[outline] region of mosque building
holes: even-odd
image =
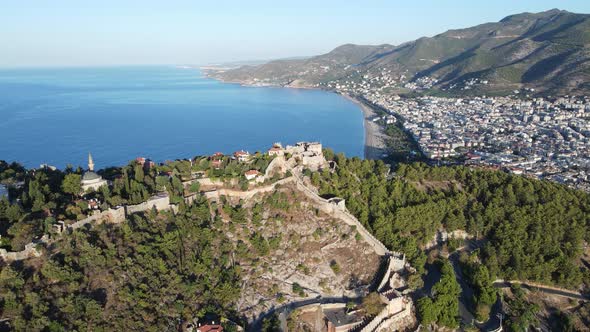
[[[99,189],[101,186],[108,185],[107,180],[104,180],[101,176],[94,172],[94,163],[91,155],[89,152],[88,159],[88,171],[84,173],[81,183],[82,189],[85,192],[90,189],[95,191]]]

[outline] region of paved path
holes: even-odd
[[[468,308],[473,308],[474,306],[473,301],[474,291],[468,283],[466,279],[464,278],[462,270],[459,264],[459,256],[458,251],[450,255],[449,259],[452,264],[455,273],[456,279],[462,289],[459,300],[459,313],[464,324],[470,324],[474,322],[474,316]]]

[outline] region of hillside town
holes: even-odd
[[[390,87],[398,87],[403,84],[405,77],[395,77],[385,70],[375,75],[364,75],[361,80],[330,82],[320,87],[331,89],[343,94],[362,97],[371,103],[384,109],[390,114],[384,117],[383,125],[393,124],[391,116],[395,116],[401,126],[418,144],[424,156],[436,164],[447,163],[487,167],[561,183],[590,192],[590,96],[531,97],[532,89],[514,90],[511,96],[497,97],[475,97],[453,98],[426,96],[414,98],[404,98],[388,92]],[[427,89],[432,80],[425,78],[412,83],[405,83],[404,87],[414,90]],[[474,80],[466,85],[487,84],[487,81]]]

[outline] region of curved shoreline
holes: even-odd
[[[376,116],[375,110],[364,102],[348,94],[323,89],[314,87],[278,85],[268,84],[253,84],[245,82],[233,81],[225,81],[217,77],[205,74],[202,76],[225,83],[232,84],[238,84],[242,86],[253,87],[276,87],[294,89],[317,90],[335,93],[357,105],[360,109],[363,115],[364,144],[363,153],[364,159],[372,159],[376,160],[383,159],[383,154],[386,150],[385,137],[386,137],[381,126],[371,120]]]
[[[386,136],[383,131],[383,128],[378,124],[371,120],[377,115],[373,108],[360,100],[347,94],[339,94],[359,106],[363,114],[363,125],[365,133],[364,138],[364,158],[378,160],[383,158],[383,154],[386,150],[385,138]]]

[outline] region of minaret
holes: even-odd
[[[92,172],[94,169],[94,163],[91,155],[89,152],[88,157],[88,170]]]

